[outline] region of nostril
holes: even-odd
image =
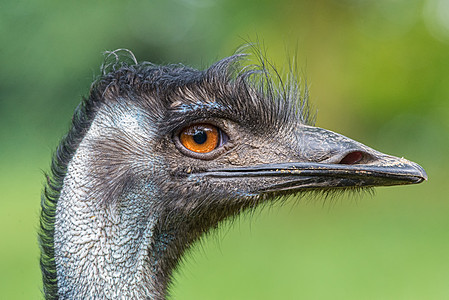
[[[347,154],[339,163],[340,164],[346,164],[350,165],[355,164],[361,161],[363,157],[363,153],[359,151],[355,151]]]

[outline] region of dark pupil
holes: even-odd
[[[205,131],[198,131],[193,135],[193,139],[197,144],[201,144],[205,143],[207,139],[207,135]]]

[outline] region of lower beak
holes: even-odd
[[[304,162],[292,163],[264,164],[255,166],[230,168],[215,170],[210,170],[204,173],[202,176],[224,178],[264,178],[267,185],[262,188],[258,188],[258,192],[271,192],[304,189],[367,187],[415,184],[427,180],[427,175],[423,168],[417,164],[402,158],[389,157],[387,161],[369,164],[348,165],[342,164],[302,163]]]

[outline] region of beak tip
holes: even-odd
[[[426,172],[425,172],[423,168],[422,171],[421,175],[422,181],[427,181],[428,180],[428,176]]]
[[[418,164],[410,161],[409,163],[412,168],[414,172],[413,176],[417,177],[419,180],[415,183],[420,183],[428,180],[428,176],[426,172],[423,167],[422,167]]]

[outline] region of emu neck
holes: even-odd
[[[163,296],[159,294],[165,289],[165,282],[157,282],[158,274],[157,260],[151,249],[155,244],[154,230],[156,225],[157,215],[143,211],[136,200],[148,198],[148,191],[143,191],[131,193],[120,199],[120,205],[102,205],[87,191],[89,182],[75,182],[79,184],[77,192],[72,187],[76,179],[69,176],[65,182],[65,186],[58,203],[55,227],[55,257],[57,268],[58,292],[62,299],[84,299],[93,297],[114,299],[118,298],[139,299],[146,297],[158,298]]]
[[[59,299],[163,299],[171,272],[182,251],[174,245],[173,235],[160,229],[157,192],[155,185],[149,179],[136,182],[122,191],[111,192],[109,187],[98,183],[109,180],[97,172],[92,156],[92,151],[98,146],[97,142],[106,134],[98,125],[102,118],[97,116],[85,137],[79,146],[67,168],[67,172],[56,209],[54,243],[58,291]]]

